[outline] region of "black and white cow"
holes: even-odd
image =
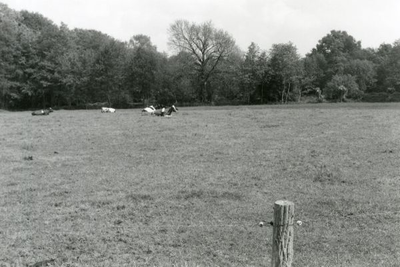
[[[147,107],[143,109],[142,110],[142,115],[145,114],[155,115],[154,114],[154,112],[157,110],[153,107],[155,106],[150,105],[152,106]]]
[[[103,107],[101,109],[101,113],[115,113],[116,111],[117,110],[113,108]]]
[[[177,112],[178,109],[173,105],[167,110],[169,111],[165,112],[165,108],[162,108],[160,112],[160,110],[155,111],[154,114],[154,115],[158,116],[167,117],[171,117],[172,112]]]
[[[53,109],[51,107],[48,109],[37,110],[32,112],[32,116],[41,115],[49,115],[52,111],[53,113]]]

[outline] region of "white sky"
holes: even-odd
[[[216,28],[223,29],[231,34],[240,48],[245,52],[252,41],[265,50],[269,50],[273,44],[291,42],[295,44],[300,54],[304,55],[314,48],[319,40],[333,29],[346,31],[357,40],[362,42],[363,47],[377,48],[381,43],[391,43],[400,38],[400,0],[394,0],[221,0],[0,0],[11,8],[18,11],[22,9],[40,13],[58,25],[62,22],[66,23],[70,28],[95,29],[122,41],[128,41],[133,35],[142,34],[150,36],[152,42],[160,52],[169,52],[167,45],[168,37],[167,29],[176,19],[185,19],[191,22],[199,23],[211,20]]]

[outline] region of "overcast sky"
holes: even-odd
[[[377,48],[381,43],[391,43],[400,38],[400,0],[0,0],[11,8],[18,11],[22,9],[42,14],[57,24],[65,23],[71,28],[95,29],[122,41],[128,41],[133,35],[142,34],[149,36],[160,52],[169,52],[167,44],[168,40],[167,29],[175,20],[184,19],[193,22],[199,23],[211,20],[216,28],[223,29],[231,34],[240,48],[245,52],[252,41],[265,50],[269,50],[274,43],[286,43],[290,41],[296,45],[300,54],[305,55],[314,47],[320,39],[334,29],[346,31],[357,40],[361,41],[363,47]]]

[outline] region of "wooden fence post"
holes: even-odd
[[[293,259],[293,251],[294,223],[294,203],[289,201],[283,200],[275,201],[274,208],[273,235],[272,261],[271,267],[291,267]]]

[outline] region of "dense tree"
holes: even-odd
[[[266,52],[264,51],[263,51],[258,58],[257,62],[258,76],[259,82],[262,83],[258,85],[259,91],[259,98],[260,98],[262,104],[266,99],[265,94],[265,90],[268,85],[271,75],[271,70],[269,66],[269,62],[268,61],[269,59]]]
[[[356,99],[360,97],[361,96],[361,92],[358,87],[355,77],[347,74],[345,75],[335,75],[327,85],[325,91],[326,96],[331,99],[335,99],[341,102],[346,101],[346,97],[349,96]]]
[[[32,103],[39,106],[43,108],[50,103],[50,97],[53,93],[58,83],[58,81],[55,75],[57,66],[57,59],[62,52],[63,48],[63,43],[60,39],[60,32],[58,27],[51,21],[37,13],[32,13],[25,11],[21,12],[23,18],[22,22],[35,34],[35,38],[33,42],[29,44],[31,50],[27,53],[28,63],[25,72],[27,80],[26,81],[31,87],[34,98],[31,99],[40,101]]]
[[[148,36],[140,35],[136,35],[131,38],[129,42],[129,47],[131,48],[130,55],[130,60],[129,60],[127,81],[128,81],[131,88],[131,94],[133,98],[138,99],[144,102],[149,99],[153,99],[154,95],[155,87],[155,82],[158,64],[158,54],[155,46],[153,46]]]
[[[353,59],[355,60],[350,60],[344,69],[344,73],[348,74],[354,77],[358,85],[360,91],[364,92],[368,89],[366,88],[371,88],[375,82],[376,72],[374,63],[368,60],[367,60]]]
[[[68,105],[70,109],[73,102],[78,102],[79,96],[78,90],[84,80],[82,76],[84,73],[83,64],[81,58],[80,47],[76,43],[77,38],[75,32],[69,30],[65,24],[62,24],[60,28],[60,41],[63,46],[63,48],[57,59],[57,64],[56,73],[59,84],[52,97],[51,105],[53,106],[56,104],[60,105],[60,103],[66,101]],[[84,101],[84,98],[80,99]]]
[[[186,103],[195,103],[197,100],[198,93],[196,89],[196,77],[197,73],[193,68],[195,62],[194,58],[187,52],[183,51],[175,55],[171,56],[168,60],[168,69],[167,71],[170,83],[170,87],[173,91],[177,98]],[[170,99],[172,92],[169,90],[162,90],[159,95],[161,102],[165,102],[165,100]]]
[[[163,53],[156,53],[156,60],[157,66],[156,71],[153,88],[154,102],[155,103],[163,105],[168,105],[175,104],[178,100],[184,101],[184,94],[188,87],[179,88],[173,85],[173,77],[171,69],[171,65],[167,54]]]
[[[22,52],[22,46],[21,42],[24,40],[28,30],[24,25],[21,25],[21,17],[19,13],[10,9],[4,4],[0,3],[0,81],[0,108],[8,108],[9,106],[13,106],[13,103],[20,100],[21,96],[18,89],[20,86],[19,77],[21,73],[18,62]]]
[[[388,81],[389,71],[389,67],[390,55],[392,51],[393,47],[391,44],[381,44],[379,48],[375,51],[374,56],[375,54],[374,63],[377,65],[376,70],[376,91],[380,92],[384,92],[388,90],[387,89],[391,87]]]
[[[375,56],[373,51],[362,49],[360,41],[356,41],[352,36],[343,31],[332,31],[321,39],[311,53],[307,55],[305,61],[306,79],[305,83],[308,88],[312,87],[323,90],[327,98],[338,98],[333,92],[333,88],[338,88],[336,85],[341,81],[346,81],[347,85],[355,81],[357,85],[357,90],[352,86],[342,85],[350,90],[344,92],[343,97],[360,98],[363,92],[374,89],[376,78],[376,65],[372,60]]]
[[[240,68],[240,75],[241,91],[246,100],[247,103],[254,102],[259,103],[263,103],[265,99],[264,91],[267,86],[266,82],[267,83],[271,74],[270,71],[267,53],[259,48],[259,46],[254,43],[251,43],[248,50],[244,56],[244,60]]]
[[[255,92],[260,82],[260,77],[263,71],[259,67],[258,61],[260,56],[260,48],[255,43],[251,43],[245,56],[244,62],[243,62],[241,70],[242,91],[247,99],[247,103],[250,103],[250,99],[251,95]]]
[[[278,94],[281,101],[281,103],[287,103],[289,99],[291,92],[295,92],[300,85],[300,80],[302,73],[302,66],[298,52],[297,54],[297,49],[291,42],[286,44],[274,44],[271,50],[270,55],[270,66],[272,74],[272,81],[275,83],[273,88],[276,90],[276,94]]]
[[[400,92],[400,40],[396,40],[391,48],[387,47],[385,52],[381,51],[382,53],[386,54],[384,57],[381,70],[384,69],[383,74],[384,72],[384,77],[381,77],[381,83],[384,89],[391,91],[395,91]]]
[[[92,72],[91,83],[95,86],[91,89],[95,89],[90,92],[92,99],[97,99],[98,101],[102,101],[106,100],[110,106],[119,102],[119,99],[122,88],[122,79],[123,81],[122,72],[124,55],[124,44],[115,40],[110,40],[101,47],[95,59]]]
[[[323,55],[318,53],[314,53],[306,56],[303,60],[304,74],[303,81],[302,81],[304,89],[306,93],[315,92],[323,88],[326,83],[325,78],[325,72],[328,67],[327,61]]]
[[[361,42],[355,40],[353,36],[349,35],[346,31],[340,31],[332,30],[329,34],[323,37],[318,43],[316,47],[312,52],[318,52],[325,56],[328,61],[332,61],[334,62],[344,55],[355,55],[361,48]]]
[[[212,95],[212,104],[220,104],[239,103],[243,102],[243,96],[246,97],[243,93],[243,89],[240,85],[241,81],[240,70],[243,63],[243,52],[236,48],[232,52],[228,57],[217,66],[215,73],[210,80],[211,88],[213,88],[212,92],[208,92]]]

